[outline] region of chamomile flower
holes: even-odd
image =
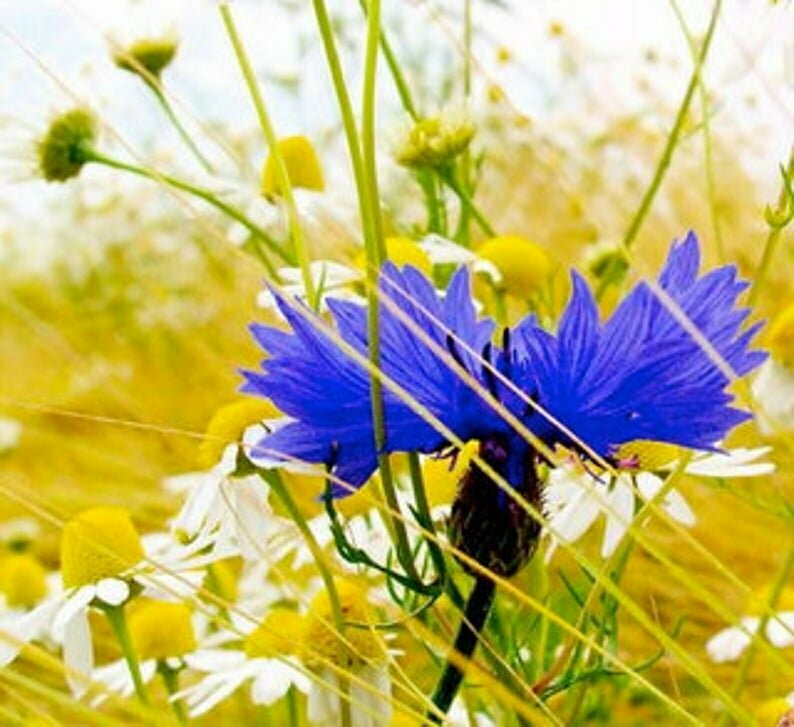
[[[532,315],[502,333],[500,346],[493,343],[494,323],[477,319],[465,267],[456,273],[442,298],[419,270],[385,265],[380,277],[380,369],[391,386],[384,386],[383,399],[386,439],[381,452],[415,451],[428,454],[448,449],[447,429],[461,441],[478,440],[481,458],[525,498],[540,508],[541,493],[535,448],[499,414],[495,400],[549,448],[563,446],[585,458],[607,460],[620,467],[619,447],[639,439],[659,442],[713,452],[728,432],[751,415],[730,407],[729,379],[645,283],[639,283],[605,323],[600,323],[595,301],[583,278],[573,272],[573,294],[555,335],[543,329]],[[252,452],[325,464],[334,474],[333,496],[342,497],[364,484],[377,467],[369,373],[361,361],[368,357],[366,309],[353,303],[328,299],[338,335],[357,357],[336,345],[325,324],[298,303],[278,299],[291,333],[256,323],[251,330],[268,355],[260,372],[247,371],[243,391],[271,399],[292,421],[260,441]],[[700,253],[697,238],[692,234],[673,246],[657,283],[740,377],[759,365],[766,355],[748,349],[757,326],[741,331],[747,311],[733,309],[745,285],[729,265],[699,276]],[[518,506],[476,465],[465,474],[452,508],[452,543],[483,565],[509,576],[527,560],[538,539],[537,522]],[[479,392],[461,374],[461,370],[481,387]]]
[[[713,635],[706,644],[706,651],[710,659],[716,663],[732,662],[738,660],[750,644],[761,626],[763,619],[759,614],[766,610],[768,589],[765,589],[757,595],[753,597],[747,607],[747,614],[741,618],[738,625],[726,628]],[[765,636],[771,645],[779,649],[794,647],[794,588],[787,586],[778,602],[778,611],[766,621]]]
[[[550,472],[545,497],[552,543],[547,552],[547,558],[551,558],[559,542],[572,543],[578,541],[603,515],[605,527],[601,550],[602,557],[609,557],[617,548],[628,529],[640,502],[652,500],[664,488],[665,478],[676,466],[676,449],[652,443],[635,442],[621,448],[622,463],[634,465],[638,471],[633,474],[621,472],[605,484],[583,469],[573,465],[557,468]],[[773,464],[759,460],[770,451],[767,447],[753,449],[737,449],[722,453],[697,453],[683,470],[690,475],[703,477],[737,478],[759,476],[775,471]],[[659,505],[671,519],[687,527],[693,526],[696,521],[695,515],[682,495],[672,487],[664,495]]]
[[[468,147],[475,134],[475,126],[462,112],[447,111],[437,116],[422,118],[407,129],[395,147],[394,154],[396,160],[399,164],[414,169],[439,168],[449,164]]]
[[[518,235],[503,235],[486,240],[477,250],[479,257],[491,263],[497,269],[497,274],[491,278],[497,290],[507,292],[515,296],[526,298],[540,290],[551,272],[551,263],[548,253],[537,243]]]

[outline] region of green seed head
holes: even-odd
[[[410,129],[395,151],[396,161],[404,166],[417,169],[442,167],[450,162],[467,148],[475,133],[474,125],[465,118],[452,114],[448,116],[431,117],[420,120]]]
[[[93,116],[87,109],[77,108],[56,117],[52,122],[44,135],[37,144],[37,150],[39,170],[47,182],[64,182],[78,175],[85,163],[89,161],[88,152],[97,138],[97,125]]]
[[[122,69],[145,77],[147,74],[158,78],[164,69],[171,63],[177,51],[178,43],[174,37],[163,37],[159,38],[143,38],[136,41],[129,46],[113,53],[113,59],[116,66]]]

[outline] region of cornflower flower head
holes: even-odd
[[[741,331],[749,310],[734,307],[744,287],[732,265],[699,275],[699,243],[693,232],[672,246],[657,284],[677,315],[663,303],[647,282],[639,282],[604,323],[600,323],[596,302],[583,277],[572,272],[572,294],[555,333],[545,330],[531,314],[496,338],[492,321],[477,319],[466,268],[457,271],[442,297],[417,269],[386,264],[379,277],[379,370],[384,383],[382,395],[384,429],[383,446],[378,452],[371,403],[366,309],[349,301],[327,301],[336,326],[333,331],[299,302],[278,298],[290,332],[254,323],[252,333],[268,354],[260,372],[246,371],[243,391],[270,398],[291,420],[259,442],[254,451],[324,465],[331,470],[331,496],[342,497],[363,485],[374,472],[379,454],[404,451],[431,454],[470,440],[479,441],[479,457],[462,478],[452,510],[451,541],[469,556],[502,576],[515,573],[533,552],[539,532],[536,519],[493,479],[494,475],[539,510],[542,496],[537,464],[558,445],[593,463],[635,469],[644,465],[634,457],[624,463],[619,456],[621,446],[637,440],[663,442],[695,450],[715,451],[730,430],[751,416],[730,406],[733,397],[725,391],[731,379],[715,360],[715,353],[736,377],[746,374],[764,361],[764,353],[748,350],[758,325]]]

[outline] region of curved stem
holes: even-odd
[[[178,669],[173,669],[164,660],[158,660],[157,666],[157,670],[162,679],[169,697],[171,697],[178,692],[179,673]],[[169,699],[173,712],[180,725],[188,725],[187,717],[184,709],[184,705],[178,700],[173,700]]]
[[[217,209],[230,218],[240,223],[247,229],[272,252],[278,256],[287,264],[291,264],[292,260],[286,254],[279,244],[264,231],[236,208],[217,198],[212,192],[171,176],[108,157],[92,149],[84,150],[85,161],[101,164],[116,169],[128,172],[169,186],[192,195],[201,199]],[[272,263],[266,256],[262,254],[261,259],[273,279],[278,279],[278,274]]]
[[[483,576],[478,576],[467,600],[462,621],[453,646],[456,657],[454,661],[460,663],[460,659],[467,660],[473,655],[480,634],[485,624],[493,602],[495,593],[495,583],[490,579]],[[432,701],[437,709],[427,713],[427,720],[436,723],[441,723],[441,715],[446,715],[461,685],[463,678],[463,670],[449,658],[434,691]]]
[[[203,155],[194,141],[180,121],[163,90],[162,84],[158,77],[151,78],[141,75],[147,87],[152,91],[163,110],[182,140],[207,173],[213,174],[214,170],[208,159]]]
[[[127,624],[123,605],[114,606],[106,605],[103,609],[121,650],[130,672],[136,694],[141,703],[145,705],[149,705],[149,697],[142,676],[138,659],[133,646]]]

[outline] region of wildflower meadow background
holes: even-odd
[[[0,17],[0,724],[383,725],[794,724],[794,87],[792,4],[765,0],[546,2],[510,0],[32,0],[3,0]]]

